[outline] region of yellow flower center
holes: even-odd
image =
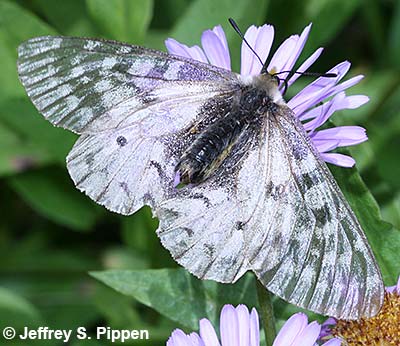
[[[371,318],[365,318],[355,321],[351,321],[339,320],[332,330],[334,336],[342,338],[342,346],[400,346],[400,295],[395,292],[391,293],[386,292],[383,306],[379,314]]]

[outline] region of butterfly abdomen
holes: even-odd
[[[253,125],[260,119],[260,115],[264,113],[266,105],[272,102],[266,94],[266,92],[257,88],[250,88],[241,92],[240,98],[224,116],[214,122],[203,130],[186,150],[180,159],[175,169],[180,174],[180,182],[184,184],[192,183],[197,184],[207,179],[221,164],[229,154],[233,146],[237,141],[240,136],[248,127]]]

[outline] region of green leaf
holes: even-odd
[[[371,134],[371,138],[373,142],[375,155],[375,168],[383,179],[392,189],[392,191],[400,191],[400,182],[399,178],[400,172],[400,166],[398,163],[398,148],[400,143],[399,139],[400,133],[400,123],[399,110],[400,104],[399,100],[400,96],[400,79],[397,75],[397,85],[391,85],[391,91],[385,98],[381,99],[381,105],[375,112],[375,117],[371,118],[370,125],[372,129]]]
[[[398,70],[399,66],[398,64],[400,60],[400,44],[399,46],[400,38],[400,2],[395,2],[395,7],[389,32],[389,59],[393,66]]]
[[[169,36],[182,42],[188,45],[199,44],[202,32],[207,29],[212,29],[215,25],[220,25],[223,27],[229,42],[230,50],[233,62],[233,70],[238,71],[241,40],[228,22],[228,18],[233,18],[244,31],[249,26],[255,24],[263,24],[267,6],[269,2],[268,0],[253,0],[250,5],[248,0],[236,0],[234,3],[230,0],[223,0],[219,1],[211,0],[195,0],[187,9],[184,14],[174,27]]]
[[[102,33],[108,37],[123,41],[138,43],[143,42],[143,40],[152,17],[153,5],[153,1],[151,0],[134,1],[126,0],[86,0],[86,2],[89,13],[98,26]]]
[[[40,0],[32,0],[35,7],[42,17],[44,17],[60,34],[71,36],[78,36],[93,37],[98,35],[97,31],[89,17],[85,2],[81,0],[55,1]]]
[[[305,5],[304,12],[306,16],[302,21],[312,22],[314,29],[308,43],[304,53],[305,55],[312,50],[319,46],[324,46],[339,33],[360,5],[360,0],[350,0],[346,1],[338,0],[326,0],[322,1],[318,0],[311,0]]]
[[[145,259],[149,268],[159,268],[172,267],[176,266],[176,262],[173,261],[169,252],[165,248],[161,246],[159,239],[155,232],[158,226],[158,220],[152,217],[151,209],[147,205],[133,215],[128,217],[124,217],[122,221],[122,236],[124,241],[129,247],[131,251]],[[132,267],[129,269],[144,269],[144,267]]]
[[[41,35],[56,34],[54,30],[35,16],[29,12],[12,2],[4,0],[0,2],[0,54],[1,58],[0,71],[0,85],[2,85],[2,91],[0,94],[0,99],[4,98],[8,96],[23,95],[24,91],[18,80],[16,68],[17,47],[22,42],[32,37]]]
[[[98,284],[99,286],[95,293],[94,299],[94,303],[98,309],[107,318],[109,322],[114,328],[123,329],[132,328],[134,327],[138,329],[138,325],[142,324],[140,317],[136,310],[132,308],[131,299],[128,297],[120,294],[108,287]]]
[[[379,158],[379,162],[377,164],[378,171],[380,175],[391,187],[397,191],[400,191],[400,166],[398,163],[399,156],[400,138],[400,128],[399,131],[391,136],[387,137],[382,143],[379,148],[376,148],[376,157]]]
[[[27,143],[17,136],[17,134],[0,122],[0,176],[5,175],[9,175],[13,173],[20,172],[31,167],[46,164],[52,159],[47,153],[43,152],[36,146],[31,143]]]
[[[94,308],[93,297],[95,286],[94,281],[84,277],[84,273],[62,272],[50,272],[45,270],[42,272],[34,272],[33,275],[23,275],[21,271],[18,276],[13,273],[13,279],[10,274],[7,278],[2,278],[6,283],[7,287],[12,287],[13,291],[19,292],[24,296],[34,303],[35,307],[40,310],[41,315],[33,319],[33,324],[45,325],[57,329],[73,329],[82,326],[90,325],[96,321],[99,317],[98,312]],[[25,323],[22,318],[19,323]],[[51,345],[55,345],[52,341]]]
[[[352,67],[350,71],[351,75],[344,77],[347,79],[359,74],[365,75],[365,78],[360,82],[346,91],[346,94],[353,95],[361,94],[366,95],[370,98],[369,102],[358,108],[345,110],[335,113],[334,118],[335,124],[342,125],[357,124],[361,123],[364,124],[372,120],[382,121],[382,117],[386,116],[382,107],[387,99],[394,91],[399,83],[399,77],[390,70],[389,69],[381,70],[374,70],[356,69]]]
[[[360,9],[364,16],[365,24],[365,28],[368,34],[368,40],[370,43],[371,48],[375,51],[376,58],[382,59],[381,51],[387,50],[385,39],[386,41],[385,27],[386,17],[380,4],[378,0],[365,0],[362,7]],[[384,58],[383,61],[386,65],[387,58]]]
[[[75,188],[72,182],[65,171],[60,172],[54,169],[40,169],[42,170],[31,171],[9,178],[9,183],[26,201],[31,207],[44,216],[55,222],[80,231],[90,230],[94,224],[100,208],[97,206]]]
[[[7,326],[11,326],[17,329],[22,331],[24,326],[28,326],[32,327],[36,326],[40,323],[41,317],[37,309],[27,300],[21,296],[5,288],[0,287],[0,330]]]
[[[299,34],[304,27],[309,23],[313,23],[313,28],[310,35],[304,50],[303,56],[307,56],[319,46],[324,46],[336,37],[345,26],[346,23],[356,11],[361,4],[360,0],[350,0],[346,1],[340,0],[309,0],[305,1],[289,0],[283,0],[281,1],[271,2],[267,19],[267,21],[275,24],[278,40],[282,40],[293,34]]]
[[[249,307],[257,306],[257,298],[253,275],[246,275],[234,284],[222,284],[212,281],[204,281],[197,279],[182,268],[176,269],[145,270],[129,271],[114,270],[101,272],[92,272],[91,275],[121,293],[132,297],[182,325],[192,329],[198,329],[198,321],[202,318],[207,318],[216,326],[219,320],[220,310],[224,304],[229,303],[234,305],[245,304]]]
[[[384,280],[387,285],[392,285],[397,279],[400,273],[400,269],[398,265],[398,255],[400,252],[400,231],[388,223],[382,220],[378,205],[359,175],[356,168],[351,169],[334,166],[330,167],[343,192],[351,206],[367,236],[369,242],[374,252],[376,258],[380,266]]]
[[[17,44],[34,36],[47,35],[55,35],[56,31],[33,14],[15,3],[5,0],[0,1],[0,31],[7,33],[8,37],[7,42],[14,46],[15,49]]]
[[[0,135],[0,141],[3,145],[0,148],[0,175],[5,173],[16,172],[32,167],[37,167],[47,163],[60,163],[64,168],[66,155],[71,148],[77,136],[62,129],[53,126],[40,115],[27,97],[20,98],[10,98],[0,103]]]
[[[152,23],[152,27],[159,29],[164,29],[169,28],[181,17],[185,10],[189,5],[191,0],[163,0],[161,1],[157,1],[154,7],[154,11]]]
[[[396,228],[400,229],[400,193],[399,193],[390,201],[381,208],[382,214],[383,219],[384,219],[393,224]]]

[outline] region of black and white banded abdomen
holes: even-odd
[[[273,103],[264,90],[252,87],[243,90],[237,103],[232,106],[231,110],[226,113],[225,116],[217,120],[202,131],[193,142],[185,151],[181,157],[175,169],[179,176],[180,183],[187,184],[195,184],[200,183],[208,178],[221,164],[229,154],[231,149],[243,132],[249,127],[259,123],[262,116]]]

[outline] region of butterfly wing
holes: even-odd
[[[223,95],[228,98],[237,89],[237,76],[229,71],[191,60],[152,50],[111,41],[61,37],[39,37],[23,43],[19,48],[18,70],[20,79],[32,101],[45,118],[55,125],[63,127],[81,135],[67,159],[69,173],[77,186],[97,202],[118,213],[131,214],[144,204],[152,204],[172,187],[174,168],[181,153],[183,144],[176,140],[176,133],[188,131],[199,119],[213,116],[210,111],[201,107],[207,99]]]
[[[197,276],[224,282],[234,282],[247,270],[253,270],[259,279],[270,291],[286,300],[302,307],[319,313],[346,319],[352,319],[375,315],[382,305],[384,291],[380,272],[361,228],[333,178],[290,109],[283,105],[275,114],[271,113],[261,131],[248,134],[232,155],[212,178],[200,185],[178,192],[160,206],[156,212],[160,219],[158,233],[164,246],[169,249],[176,260]]]
[[[359,225],[326,167],[308,141],[306,135],[289,110],[283,108],[257,132],[246,132],[216,173],[204,183],[176,190],[172,184],[175,166],[183,151],[194,138],[191,134],[196,128],[229,111],[231,100],[239,91],[236,75],[219,68],[155,51],[109,41],[56,37],[43,37],[28,41],[20,46],[18,65],[20,78],[33,102],[41,113],[55,125],[64,127],[81,135],[68,157],[68,169],[77,186],[99,203],[116,212],[129,215],[145,204],[153,206],[160,221],[159,236],[176,260],[198,276],[224,282],[236,281],[247,269],[252,269],[268,289],[287,300],[309,309],[341,318],[354,318],[376,314],[382,302],[383,288],[378,269]]]

